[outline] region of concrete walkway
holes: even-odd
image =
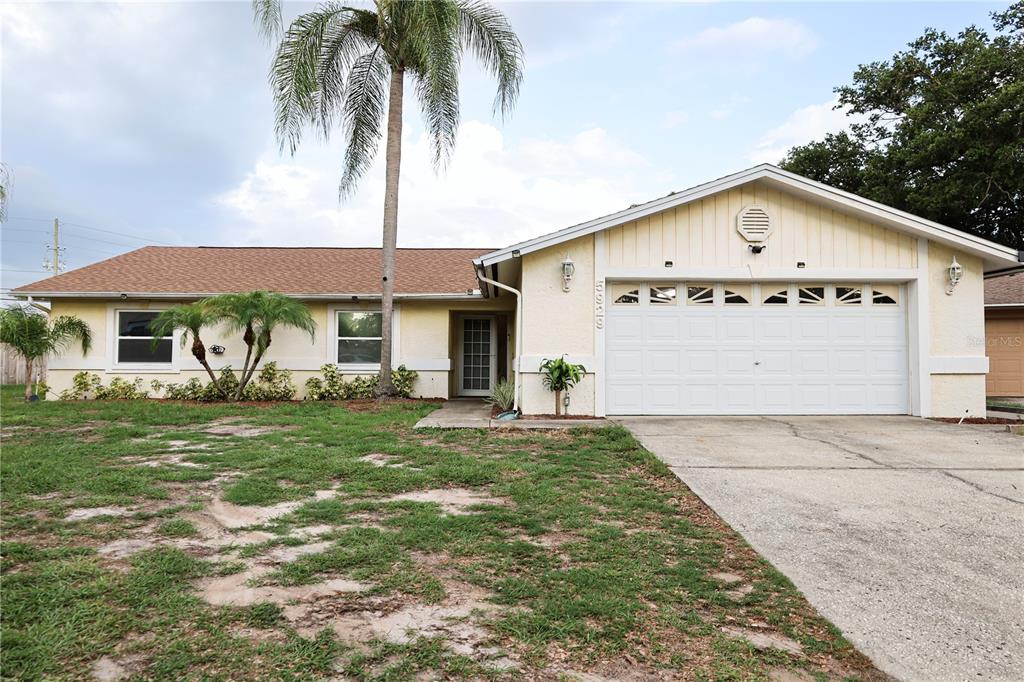
[[[441,408],[431,413],[419,421],[414,428],[446,428],[450,429],[461,428],[488,428],[489,426],[492,408],[481,399],[451,399],[442,404]]]
[[[1024,439],[996,426],[960,426],[907,417],[805,417],[667,418],[617,418],[759,552],[795,583],[813,605],[884,671],[903,680],[1021,680],[1024,669]]]
[[[429,428],[443,428],[447,429],[470,428],[518,429],[533,430],[567,429],[580,427],[589,428],[608,427],[611,423],[603,419],[582,418],[578,419],[531,419],[501,420],[491,419],[492,408],[481,399],[459,398],[446,401],[441,407],[417,422],[414,429]]]

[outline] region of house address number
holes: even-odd
[[[604,325],[605,311],[605,285],[603,281],[597,281],[595,284],[595,325],[597,329],[603,329]]]

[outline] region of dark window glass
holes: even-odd
[[[124,337],[151,337],[152,335],[149,325],[157,316],[158,312],[140,312],[122,311],[118,313],[119,323],[119,336]]]
[[[172,362],[173,341],[169,339],[159,340],[154,351],[151,339],[134,339],[130,338],[118,340],[118,363],[168,363]]]
[[[338,337],[380,337],[382,332],[381,313],[373,312],[339,312],[338,317]]]
[[[347,340],[343,339],[338,341],[338,364],[374,364],[380,362],[381,350],[381,340]]]

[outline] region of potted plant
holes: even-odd
[[[561,396],[562,392],[567,390],[579,383],[586,374],[586,368],[581,364],[569,363],[563,356],[556,359],[545,359],[540,366],[540,370],[543,374],[542,379],[544,386],[555,393],[555,414],[557,418],[561,416],[562,401]]]

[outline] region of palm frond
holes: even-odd
[[[274,39],[280,34],[282,27],[282,9],[280,0],[252,0],[252,6],[253,18],[259,32],[263,36],[269,41]]]
[[[355,60],[361,55],[373,50],[376,46],[377,14],[365,10],[345,8],[325,28],[321,37],[321,46],[316,69],[316,83],[319,101],[319,111],[317,124],[324,139],[328,138],[335,123],[336,115],[341,114],[345,98],[347,76]]]
[[[490,5],[479,0],[457,0],[460,18],[460,39],[463,46],[472,52],[485,68],[498,81],[498,89],[493,108],[504,116],[510,113],[518,98],[524,70],[524,52],[522,44],[505,15]]]
[[[92,344],[92,334],[91,329],[87,323],[79,318],[72,316],[59,316],[53,320],[50,330],[50,334],[54,351],[60,351],[77,339],[80,345],[83,355],[88,353]]]
[[[406,37],[410,59],[409,67],[415,80],[416,92],[433,148],[433,162],[436,168],[446,166],[454,149],[460,119],[459,74],[461,63],[461,50],[459,42],[460,15],[458,5],[451,0],[431,0],[412,4],[412,22],[415,28]]]
[[[337,18],[346,16],[349,10],[337,4],[329,4],[299,16],[291,24],[279,44],[270,72],[270,81],[275,101],[275,133],[282,150],[286,145],[294,155],[297,148],[305,126],[318,120],[320,91],[317,77],[321,54],[324,44],[324,34]]]
[[[339,187],[339,195],[343,197],[352,194],[358,181],[372,165],[382,133],[381,128],[388,102],[388,86],[391,70],[382,49],[379,47],[355,60],[349,72],[345,90],[342,111],[342,123],[348,142],[345,153],[342,178]]]

